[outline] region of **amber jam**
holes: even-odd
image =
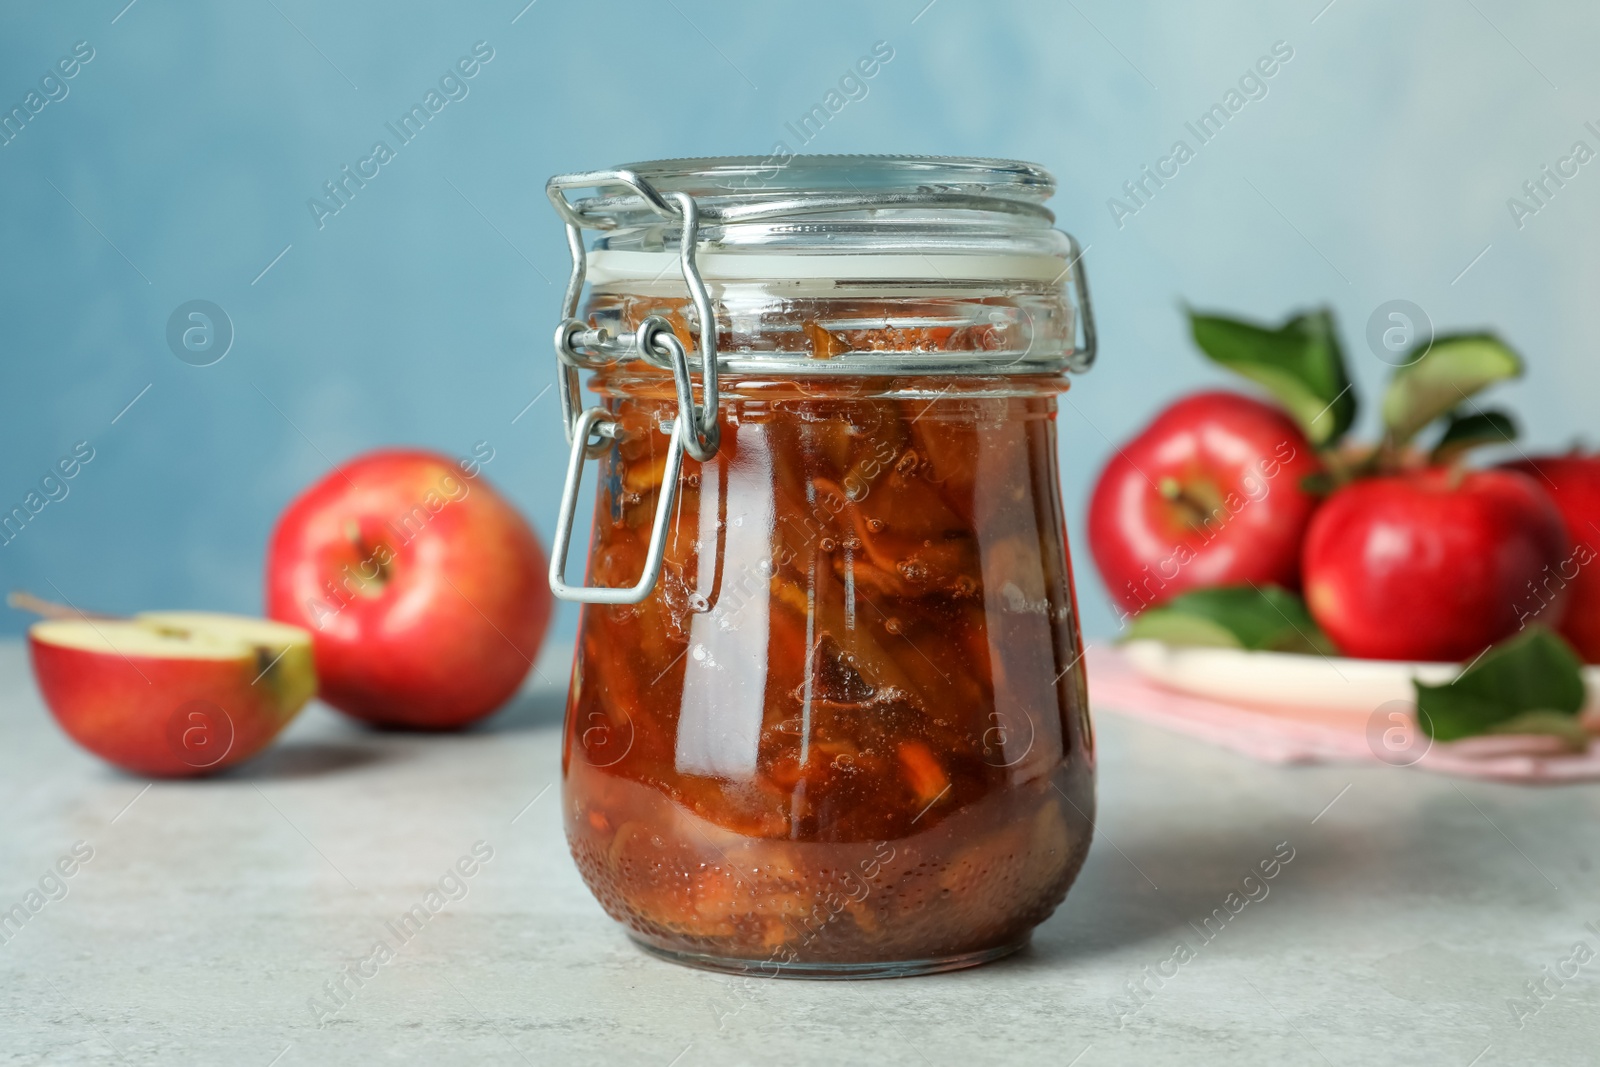
[[[582,876],[608,913],[650,950],[701,966],[813,978],[910,974],[975,964],[1014,951],[1061,902],[1082,864],[1092,835],[1094,756],[1057,472],[1056,401],[1064,374],[723,374],[716,456],[682,463],[659,581],[642,603],[584,606],[566,724],[563,770],[566,831]],[[722,351],[759,352],[763,341],[819,362],[872,353],[962,354],[1012,347],[1016,309],[1051,292],[1041,281],[1007,288],[997,297],[777,300],[767,313],[718,323]],[[643,572],[677,407],[670,373],[638,361],[601,369],[591,383],[616,427],[600,468],[586,580],[596,586],[630,586]],[[661,314],[689,348],[695,343],[686,298],[651,297],[618,284],[589,298],[585,320],[624,331]]]

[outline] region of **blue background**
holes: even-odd
[[[1370,402],[1388,370],[1363,341],[1368,316],[1391,298],[1416,301],[1440,328],[1495,326],[1529,357],[1530,375],[1503,394],[1523,415],[1531,450],[1562,447],[1595,425],[1598,160],[1587,165],[1519,228],[1506,201],[1581,139],[1600,149],[1600,82],[1593,54],[1600,14],[1593,5],[1477,0],[1438,2],[979,3],[974,0],[720,4],[699,0],[316,4],[313,0],[237,0],[231,4],[101,0],[12,6],[0,18],[0,107],[15,107],[75,42],[88,40],[96,55],[1,153],[0,510],[10,509],[77,440],[92,442],[95,460],[0,553],[0,583],[112,612],[175,606],[259,612],[262,553],[273,519],[294,494],[342,459],[377,445],[416,442],[459,455],[487,440],[497,453],[486,474],[521,505],[548,544],[565,453],[553,391],[516,418],[554,377],[549,340],[568,263],[561,231],[541,192],[549,174],[666,156],[769,152],[797,121],[880,39],[895,56],[806,150],[996,155],[1039,161],[1058,175],[1057,218],[1085,244],[1103,343],[1101,366],[1078,382],[1062,418],[1063,475],[1087,631],[1107,635],[1115,625],[1085,548],[1083,504],[1103,457],[1171,397],[1225,377],[1202,363],[1186,341],[1181,302],[1271,318],[1323,301],[1337,309],[1354,373]],[[451,103],[320,231],[306,204],[480,40],[495,50],[463,100]],[[1280,40],[1294,57],[1164,189],[1119,228],[1106,204]],[[227,357],[203,368],[176,359],[164,340],[170,313],[193,298],[222,305],[237,333]],[[4,612],[0,632],[20,632],[26,618]]]

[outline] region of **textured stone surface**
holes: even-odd
[[[1580,940],[1600,951],[1600,874],[1600,787],[1534,789],[1461,782],[1391,768],[1270,768],[1103,713],[1099,718],[1102,828],[1078,885],[1026,954],[982,969],[928,978],[869,983],[743,982],[660,963],[637,952],[589,897],[567,856],[558,815],[559,685],[538,685],[485,729],[456,737],[370,734],[313,705],[268,755],[211,781],[152,784],[112,772],[66,742],[37,701],[18,644],[0,645],[0,909],[18,902],[77,840],[93,846],[93,858],[0,949],[0,1063],[259,1064],[374,1062],[533,1064],[1142,1064],[1586,1064],[1597,1058],[1600,959],[1541,1004],[1523,986],[1567,959]],[[385,925],[416,903],[480,840],[494,850],[466,886],[320,1026],[308,1002],[381,940],[398,941]],[[1197,929],[1283,841],[1295,857],[1208,942]],[[1180,938],[1190,954],[1129,1018],[1126,985],[1170,959]],[[565,650],[551,650],[542,672],[564,686]],[[1519,1030],[1508,999],[1538,1010]]]

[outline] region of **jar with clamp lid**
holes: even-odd
[[[1094,811],[1094,753],[1057,466],[1056,398],[1094,358],[1095,339],[1080,250],[1044,206],[1055,185],[1044,169],[1015,161],[927,157],[817,157],[775,168],[756,158],[673,160],[551,178],[546,191],[565,224],[574,265],[556,338],[562,414],[572,446],[550,572],[556,596],[584,603],[564,733],[563,784],[567,836],[581,874],[605,909],[647,950],[684,963],[744,973],[810,977],[902,976],[978,964],[1016,950],[1064,898],[1089,849]],[[569,584],[566,571],[585,465],[599,465],[586,577]],[[581,403],[580,371],[598,401]]]

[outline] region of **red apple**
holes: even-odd
[[[1525,592],[1524,609],[1536,610],[1564,590],[1568,598],[1566,614],[1560,630],[1587,663],[1600,663],[1600,568],[1593,566],[1600,555],[1600,456],[1575,453],[1570,455],[1537,457],[1507,465],[1508,469],[1523,471],[1548,492],[1562,514],[1574,547],[1553,572],[1547,573]]]
[[[249,758],[270,743],[316,691],[310,634],[299,628],[261,620],[197,612],[168,612],[143,614],[132,619],[58,619],[36,623],[28,632],[33,669],[45,702],[66,733],[85,748],[114,765],[139,774],[178,777],[211,773]]]
[[[356,718],[387,727],[438,729],[458,728],[494,712],[516,692],[533,663],[552,612],[544,552],[524,518],[480,476],[478,465],[426,451],[383,449],[357,457],[315,484],[288,507],[273,533],[267,561],[266,594],[268,615],[311,630],[322,700]]]
[[[1528,612],[1529,587],[1568,556],[1570,544],[1561,516],[1551,498],[1529,476],[1509,471],[1477,471],[1432,467],[1400,474],[1359,480],[1336,492],[1315,515],[1307,535],[1303,564],[1307,605],[1314,619],[1346,654],[1362,658],[1456,662],[1468,660],[1536,618],[1555,626],[1565,606],[1564,593]]]
[[[1124,608],[1134,612],[1195,588],[1251,582],[1298,589],[1301,539],[1319,498],[1301,484],[1324,467],[1304,433],[1283,410],[1240,394],[1218,391],[1194,394],[1170,406],[1110,460],[1096,484],[1089,509],[1090,547],[1112,597]]]

